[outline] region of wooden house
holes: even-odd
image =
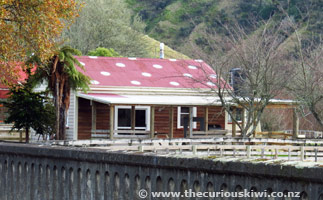
[[[84,73],[92,79],[89,92],[85,93],[72,91],[71,102],[68,113],[67,126],[67,139],[118,138],[145,138],[166,137],[170,138],[201,137],[207,134],[223,134],[228,130],[232,129],[232,125],[228,121],[228,115],[221,106],[219,99],[212,90],[215,86],[214,81],[218,78],[213,69],[201,60],[152,59],[144,58],[115,58],[88,56],[76,57],[86,69]]]
[[[185,137],[192,137],[200,133],[197,131],[214,130],[225,130],[227,126],[227,116],[223,110],[215,94],[211,92],[211,88],[216,86],[212,83],[217,77],[212,68],[201,60],[152,59],[144,58],[115,58],[88,56],[76,57],[86,69],[84,73],[92,79],[89,93],[76,92],[72,93],[67,125],[67,139],[114,138],[135,138],[166,137],[173,138],[184,137],[184,123],[187,128]]]

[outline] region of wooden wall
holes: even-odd
[[[109,124],[110,118],[110,109],[109,105],[100,103],[96,103],[97,111],[96,129],[99,130],[109,130],[110,126],[110,122]]]
[[[92,121],[91,117],[92,109],[89,100],[79,98],[78,124],[78,139],[91,139],[91,125]],[[155,131],[161,135],[158,137],[163,137],[170,132],[169,112],[171,107],[167,106],[155,106]],[[96,130],[109,130],[109,105],[98,103],[96,103],[97,109]],[[224,129],[225,125],[225,119],[224,114],[221,107],[208,107],[209,111],[209,116],[208,114],[209,121],[209,125],[217,125]],[[179,138],[184,137],[184,132],[183,128],[177,129],[177,106],[174,106],[174,122],[173,126],[174,132],[174,138]],[[197,117],[204,117],[205,107],[197,107]],[[193,130],[200,130],[200,125],[201,124],[197,123],[197,128]]]
[[[91,137],[91,108],[90,101],[82,98],[78,98],[78,110],[78,139],[82,140],[83,139],[90,139]]]
[[[92,119],[92,106],[90,105],[90,101],[85,99],[79,98],[79,102],[78,121],[78,139],[91,139]],[[96,102],[95,102],[97,110],[96,125],[96,129],[99,130],[109,130],[110,126],[109,124],[110,118],[109,114],[110,110],[109,105]]]
[[[170,107],[166,106],[158,106],[160,107],[155,107],[155,131],[158,133],[169,133],[170,129],[169,121],[169,117]],[[208,107],[209,111],[208,117],[209,119],[209,125],[216,125],[220,126],[223,130],[225,126],[225,119],[224,110],[222,113],[222,107]],[[174,122],[173,126],[174,132],[174,138],[183,138],[184,136],[184,129],[182,128],[177,128],[177,115],[178,111],[177,106],[173,106],[174,112]],[[205,108],[206,107],[202,106],[201,107],[197,107],[197,117],[204,117]],[[200,130],[200,123],[197,123],[197,128],[193,130]],[[163,138],[163,135],[158,136]]]

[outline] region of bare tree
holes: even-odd
[[[192,49],[198,50],[198,55],[214,68],[217,74],[217,79],[208,76],[208,84],[212,90],[219,98],[223,107],[240,129],[243,137],[249,137],[254,133],[264,110],[271,100],[281,94],[288,79],[287,77],[291,76],[292,72],[286,63],[284,51],[280,46],[284,41],[289,30],[284,21],[278,23],[271,20],[254,23],[255,28],[252,34],[246,32],[244,28],[236,24],[232,27],[225,27],[228,34],[224,36],[220,36],[216,33],[208,30],[203,33],[207,46],[206,50],[196,46]],[[245,116],[244,123],[239,123],[236,116],[235,108],[239,108],[245,111]],[[229,85],[233,80],[238,84]],[[232,69],[236,69],[237,73],[233,73]]]
[[[323,43],[314,46],[310,45],[309,47],[297,46],[295,54],[293,58],[292,63],[296,71],[296,73],[291,83],[288,87],[295,97],[305,105],[313,115],[316,120],[323,130]],[[301,46],[302,41],[298,42]]]
[[[292,94],[310,111],[322,130],[323,130],[323,49],[322,32],[317,32],[309,30],[309,22],[311,18],[310,8],[302,17],[301,22],[306,22],[304,27],[304,23],[296,23],[293,18],[288,15],[281,5],[279,5],[279,9],[285,16],[289,26],[293,32],[293,37],[291,38],[293,46],[289,52],[289,59],[291,66],[295,69],[295,74],[291,82],[287,87]],[[312,6],[317,4],[311,5]]]

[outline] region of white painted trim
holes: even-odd
[[[135,110],[145,110],[146,112],[146,127],[135,127],[138,129],[142,129],[148,131],[150,131],[150,108],[151,110],[150,106],[135,106]],[[119,129],[117,128],[127,129],[131,129],[131,127],[118,127],[118,109],[131,109],[131,106],[115,106],[114,112],[114,129],[117,130]]]
[[[180,125],[181,119],[180,115],[181,113],[181,106],[178,106],[177,109],[177,128],[179,129],[184,127]],[[197,107],[193,107],[193,117],[197,117]],[[197,122],[193,122],[193,128],[197,128]],[[186,107],[188,106],[184,106],[182,107]]]
[[[75,95],[74,94],[75,101],[75,105],[74,120],[74,134],[73,138],[74,140],[78,140],[78,116],[79,102],[79,98]]]
[[[224,113],[225,111],[225,125],[224,129],[227,130],[229,129],[229,125],[228,121],[229,115],[227,111],[225,109]]]

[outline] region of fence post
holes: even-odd
[[[291,158],[291,150],[292,149],[288,148],[288,160],[292,159]]]
[[[193,155],[196,155],[197,151],[197,146],[195,145],[192,146]]]
[[[261,158],[264,158],[265,154],[264,156],[265,152],[265,149],[263,147],[261,150]]]
[[[318,150],[319,149],[315,148],[315,162],[317,162],[317,158]]]
[[[301,161],[304,161],[304,146],[301,146],[300,148],[301,152],[301,156],[300,154],[301,158]]]
[[[249,144],[247,147],[247,158],[250,158],[251,156],[251,148]]]
[[[144,152],[144,149],[142,145],[139,145],[138,148],[139,152]]]
[[[279,149],[275,148],[275,159],[278,159],[278,150]]]

